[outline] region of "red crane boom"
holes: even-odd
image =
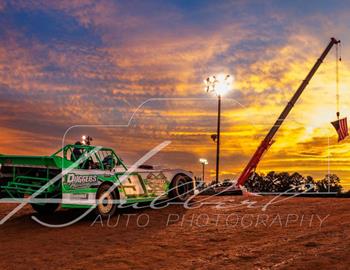
[[[246,181],[250,176],[251,174],[256,168],[263,154],[266,152],[273,142],[272,140],[279,128],[281,126],[288,115],[315,73],[333,46],[341,42],[335,38],[331,38],[331,40],[326,48],[314,65],[295,93],[274,124],[270,130],[253,155],[243,171],[238,179],[237,184],[238,187],[243,186]]]

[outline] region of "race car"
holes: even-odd
[[[141,165],[130,173],[122,160],[112,148],[100,147],[76,143],[67,145],[50,156],[28,156],[0,155],[0,191],[2,197],[21,198],[30,195],[43,202],[31,203],[33,209],[40,213],[54,213],[61,203],[61,208],[88,208],[95,207],[95,212],[103,217],[113,215],[116,211],[119,204],[127,205],[142,202],[150,202],[154,200],[167,200],[183,202],[189,199],[195,191],[195,182],[191,172],[179,169],[168,169],[147,165]]]

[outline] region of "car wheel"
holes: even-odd
[[[96,194],[97,205],[96,206],[95,210],[96,214],[101,216],[102,218],[106,218],[115,214],[117,207],[117,203],[114,201],[119,199],[118,193],[117,193],[115,189],[114,190],[110,190],[112,184],[108,183],[105,183],[101,184]]]
[[[169,193],[169,197],[175,201],[181,202],[185,202],[192,194],[192,186],[191,179],[188,177],[184,175],[178,175],[176,176],[175,176],[171,183]]]

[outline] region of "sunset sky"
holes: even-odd
[[[74,143],[83,133],[92,136],[95,144],[114,147],[127,163],[131,164],[153,147],[165,140],[172,140],[171,144],[151,162],[168,166],[189,169],[199,176],[201,169],[198,158],[208,158],[207,176],[213,179],[215,174],[215,145],[209,136],[216,131],[217,99],[204,91],[203,79],[210,75],[222,72],[232,74],[235,79],[234,89],[223,97],[221,179],[238,176],[262,139],[321,53],[333,36],[342,40],[342,61],[340,65],[341,116],[350,116],[349,86],[350,82],[350,7],[347,1],[165,1],[84,1],[74,0],[52,1],[0,1],[0,153],[13,154],[49,155],[61,147],[64,135],[67,130],[66,143]],[[336,119],[335,50],[332,50],[307,88],[276,136],[276,141],[260,163],[258,171],[294,171],[320,179],[329,171],[340,176],[345,189],[350,189],[349,147],[350,139],[337,144],[337,136],[330,122]]]

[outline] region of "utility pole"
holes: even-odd
[[[217,127],[217,138],[216,143],[217,141],[216,162],[216,184],[218,184],[219,180],[219,172],[220,154],[220,137],[221,113],[221,96],[219,93],[218,98],[218,110]]]

